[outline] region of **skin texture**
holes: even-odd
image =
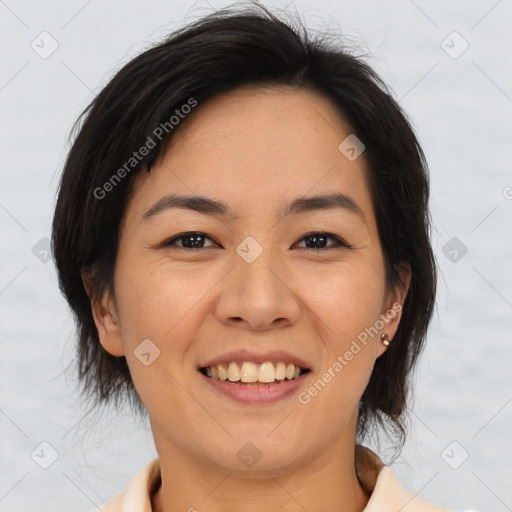
[[[383,259],[365,169],[364,155],[350,162],[337,147],[352,131],[326,98],[309,91],[276,87],[239,89],[198,106],[181,124],[171,144],[150,174],[139,173],[123,220],[115,277],[115,296],[91,305],[103,348],[115,356],[125,355],[137,390],[148,411],[162,470],[162,486],[153,497],[154,510],[169,512],[191,509],[215,511],[362,511],[368,500],[354,471],[354,452],[358,402],[368,382],[375,361],[386,349],[377,334],[307,405],[300,404],[296,394],[269,405],[243,405],[209,388],[196,368],[216,355],[242,348],[259,351],[286,350],[307,361],[313,369],[302,392],[351,347],[351,342],[397,303],[402,305],[409,285],[409,272],[402,272],[403,289],[386,290]],[[223,219],[183,209],[168,210],[144,221],[141,216],[158,200],[169,193],[204,195],[228,203],[238,219]],[[320,210],[282,217],[277,210],[296,197],[342,191],[359,204],[365,219],[345,209]],[[308,249],[304,236],[313,231],[332,233],[353,246],[349,249],[328,238],[322,249]],[[150,366],[143,365],[133,352],[142,340],[149,338],[162,351]],[[248,264],[235,250],[248,235],[264,249],[254,262]],[[202,249],[183,249],[188,240],[177,239],[171,248],[160,244],[188,231],[205,232]],[[245,467],[236,455],[250,441],[262,455],[252,468]],[[400,318],[400,313],[382,329],[392,341]]]

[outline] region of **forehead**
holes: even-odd
[[[174,193],[215,197],[227,202],[238,218],[264,215],[268,211],[279,209],[283,203],[300,196],[332,192],[341,192],[354,198],[370,218],[373,213],[367,181],[364,156],[351,161],[342,154],[338,147],[352,132],[350,125],[342,118],[329,100],[315,92],[287,87],[269,87],[263,88],[245,87],[211,99],[203,105],[199,104],[191,114],[182,120],[171,142],[149,174],[144,172],[137,176],[128,210],[129,215],[142,216],[147,208],[165,194]]]

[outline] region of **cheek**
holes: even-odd
[[[378,266],[372,265],[363,261],[353,263],[345,262],[337,268],[332,267],[322,272],[316,272],[309,276],[305,275],[301,278],[302,286],[301,294],[304,298],[304,302],[314,309],[315,316],[321,319],[319,329],[336,349],[341,349],[353,338],[357,337],[359,333],[375,324],[379,317],[385,290],[383,274]]]
[[[207,288],[200,290],[189,274],[166,269],[164,264],[127,257],[119,263],[116,278],[117,300],[121,317],[123,345],[131,376],[138,394],[151,415],[157,417],[167,417],[169,406],[179,411],[179,418],[186,417],[191,411],[181,405],[190,401],[190,397],[183,391],[183,362],[188,348],[195,335],[197,320],[197,311],[195,307]]]
[[[173,347],[177,345],[176,338],[193,316],[201,301],[207,299],[207,293],[215,283],[216,274],[212,272],[204,272],[194,265],[187,267],[174,265],[164,259],[155,260],[131,257],[131,261],[126,261],[119,265],[119,271],[117,275],[118,302],[126,330],[138,339],[153,338],[163,345],[167,345],[167,339],[173,339]]]
[[[376,349],[379,339],[375,325],[379,318],[385,289],[382,268],[363,261],[341,266],[336,272],[327,272],[322,276],[317,274],[313,277],[304,279],[303,293],[309,290],[307,303],[314,309],[312,318],[316,319],[316,329],[321,335],[325,351],[319,376],[302,398],[301,403],[310,405],[312,410],[318,410],[318,414],[327,415],[336,425],[345,418],[348,412],[357,410],[357,405],[370,377],[377,354]]]
[[[220,273],[190,264],[185,271],[183,265],[179,266],[168,261],[124,256],[125,260],[120,260],[117,267],[116,282],[117,300],[121,317],[123,346],[133,381],[142,400],[149,410],[159,409],[161,403],[177,403],[182,399],[187,401],[181,385],[189,378],[189,368],[185,366],[187,354],[208,311],[209,291],[215,291],[215,284],[225,272]],[[148,352],[150,356],[140,357]],[[189,413],[184,410],[181,415]]]

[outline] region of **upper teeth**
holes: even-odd
[[[221,364],[214,366],[206,367],[206,372],[209,377],[220,380],[228,380],[232,382],[240,381],[249,383],[254,382],[270,383],[279,380],[299,378],[301,368],[291,363],[277,362],[274,366],[274,362],[265,362],[258,365],[251,362],[244,362],[240,365],[235,362],[231,362],[227,365]]]

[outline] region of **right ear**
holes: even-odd
[[[83,284],[90,301],[93,316],[101,344],[106,351],[112,355],[119,357],[125,355],[124,347],[122,341],[120,324],[113,299],[107,289],[99,301],[92,299],[92,284],[94,277],[94,271],[90,268],[81,270],[81,275]]]

